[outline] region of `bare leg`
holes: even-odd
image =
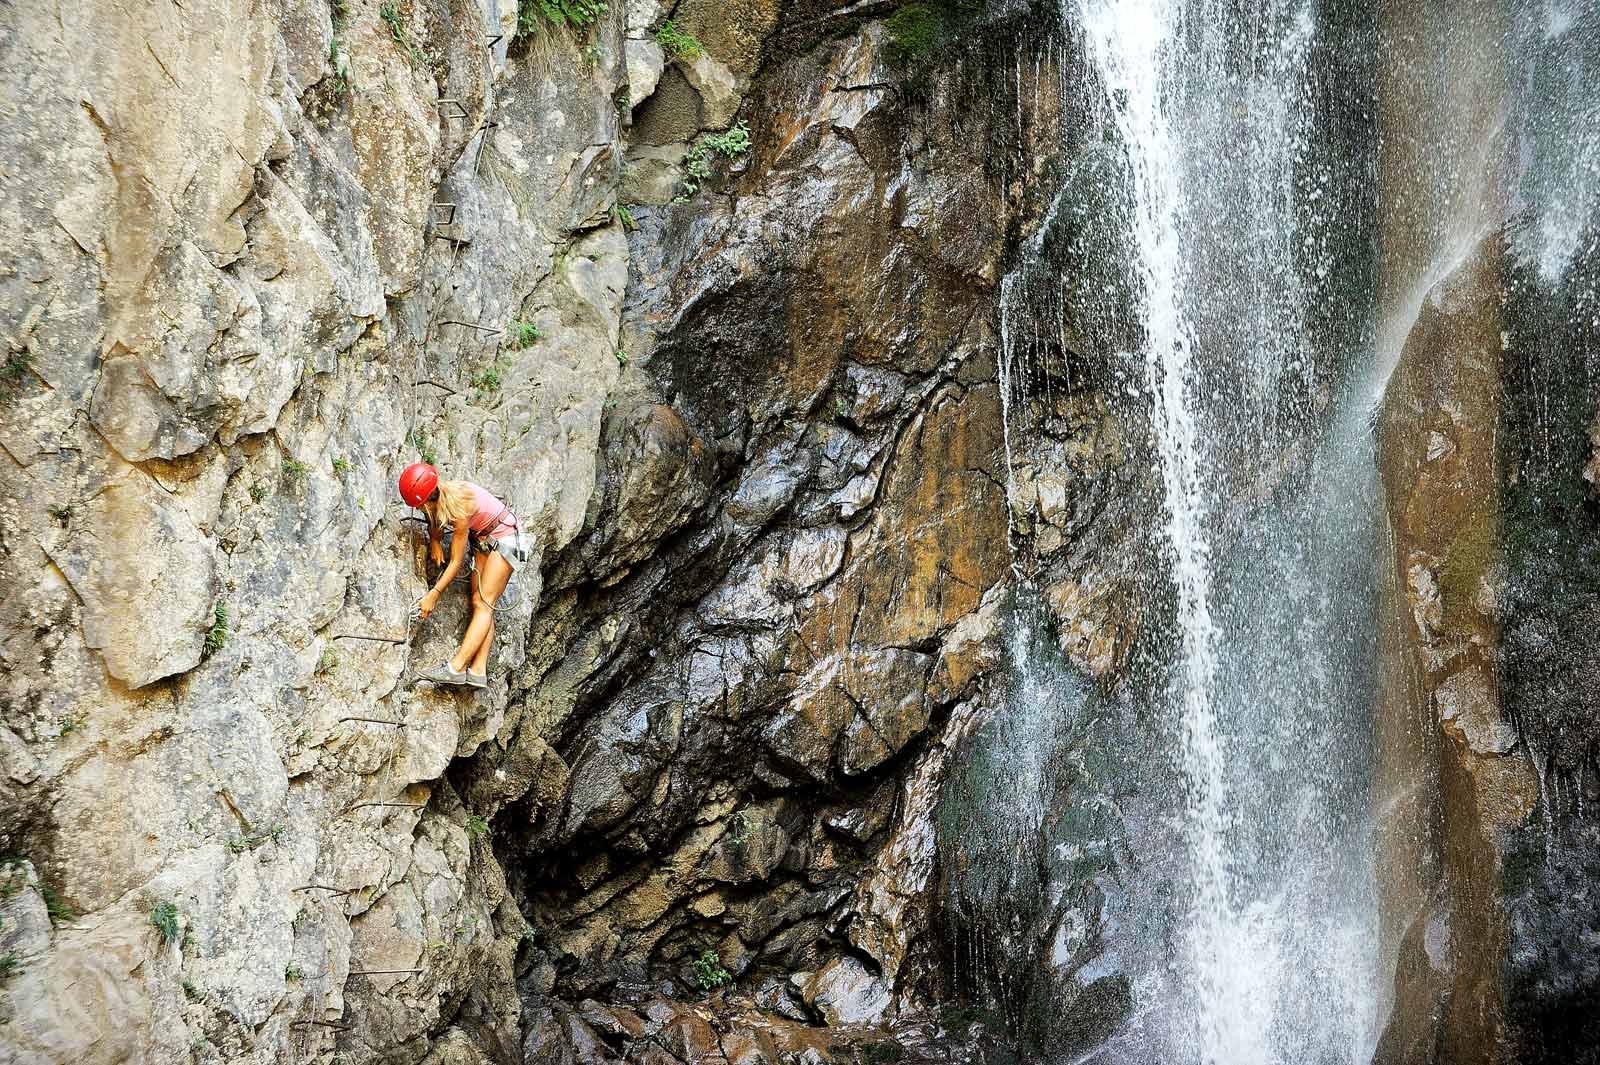
[[[470,666],[471,672],[482,675],[487,673],[487,663],[494,639],[495,627],[492,608],[489,612],[490,624],[485,637],[480,644]]]
[[[472,577],[472,614],[466,633],[456,654],[449,663],[451,670],[458,672],[465,670],[469,662],[476,666],[482,663],[486,664],[493,627],[493,606],[503,591],[511,573],[509,564],[497,553],[492,552],[480,557]]]

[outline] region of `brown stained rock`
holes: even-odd
[[[1010,562],[1006,544],[1004,491],[989,473],[999,467],[998,398],[992,386],[946,395],[904,433],[880,492],[871,527],[871,546],[856,562],[864,590],[853,641],[862,646],[912,646],[937,638],[960,617],[976,609],[984,592],[1003,577]]]
[[[924,692],[932,661],[929,656],[896,648],[888,648],[867,654],[853,655],[848,659],[841,679],[855,712],[844,731],[838,754],[838,766],[848,777],[868,772],[896,755],[926,730],[932,712]]]
[[[1430,1003],[1427,1013],[1396,1014],[1381,1043],[1379,1061],[1398,1061],[1399,1048],[1432,1044],[1429,1016],[1440,1018],[1437,1054],[1460,1063],[1495,1061],[1502,1023],[1497,989],[1506,921],[1496,898],[1501,846],[1534,810],[1540,785],[1500,704],[1499,681],[1491,664],[1502,638],[1492,590],[1503,485],[1496,451],[1501,397],[1503,243],[1492,235],[1462,258],[1456,270],[1434,288],[1412,321],[1379,418],[1379,461],[1391,523],[1392,550],[1383,611],[1398,624],[1384,635],[1385,682],[1381,696],[1378,786],[1386,938],[1391,952],[1408,954],[1397,972],[1397,1000]],[[1419,929],[1437,914],[1447,914],[1452,936],[1475,950],[1455,953],[1449,972],[1436,976],[1418,960]]]
[[[1114,581],[1101,574],[1088,574],[1077,580],[1068,579],[1050,583],[1044,588],[1045,600],[1056,622],[1059,642],[1077,666],[1094,677],[1104,679],[1119,671],[1132,644],[1133,630],[1136,626],[1136,597],[1127,593]]]
[[[998,630],[1000,596],[992,591],[984,597],[981,608],[959,619],[945,636],[940,649],[937,665],[928,684],[927,695],[930,701],[942,705],[953,701],[969,693],[975,680],[999,663]]]
[[[668,1050],[682,1062],[693,1063],[721,1061],[721,1054],[717,1033],[705,1015],[693,1007],[679,1006],[655,1037]]]

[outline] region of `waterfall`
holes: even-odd
[[[1370,194],[1371,142],[1355,149],[1328,136],[1329,84],[1359,80],[1326,68],[1350,43],[1323,39],[1325,15],[1314,0],[1062,0],[1061,35],[1086,58],[1085,71],[1061,74],[1061,95],[1093,117],[1092,131],[1002,285],[1000,363],[1012,508],[1017,509],[1020,460],[1087,357],[1150,422],[1161,575],[1173,606],[1165,654],[1137,666],[1133,696],[1150,714],[1096,695],[1038,632],[1046,624],[1019,544],[1019,590],[1009,651],[1010,704],[988,728],[983,757],[1023,769],[1007,784],[1043,795],[994,807],[966,830],[999,833],[1021,857],[1004,882],[1012,893],[1004,946],[1015,954],[1028,941],[1026,907],[1016,909],[1018,868],[1043,909],[1034,930],[1092,922],[1108,943],[1101,959],[1054,986],[1081,993],[1088,979],[1118,967],[1130,979],[1132,1004],[1118,1033],[1081,1061],[1211,1065],[1366,1064],[1384,1009],[1369,817],[1376,483],[1369,424],[1374,357],[1369,281],[1360,250],[1371,202],[1347,197],[1352,188]],[[1070,902],[1077,868],[1050,856],[1094,853],[1143,866],[1123,891],[1104,876],[1089,879],[1090,904]],[[1109,767],[1089,772],[1073,759],[1099,743],[1116,750]],[[1082,1043],[1041,1041],[1059,1060],[1079,1060]]]

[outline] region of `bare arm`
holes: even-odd
[[[418,602],[418,611],[425,620],[436,606],[443,591],[459,573],[465,558],[469,535],[469,525],[465,519],[455,524],[452,539],[452,547],[450,560],[434,585]]]

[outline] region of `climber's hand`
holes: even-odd
[[[438,591],[430,591],[418,600],[414,609],[418,618],[426,620],[437,605],[439,598]]]
[[[434,566],[441,567],[445,564],[445,554],[442,545],[439,541],[432,541],[430,549],[430,557]]]

